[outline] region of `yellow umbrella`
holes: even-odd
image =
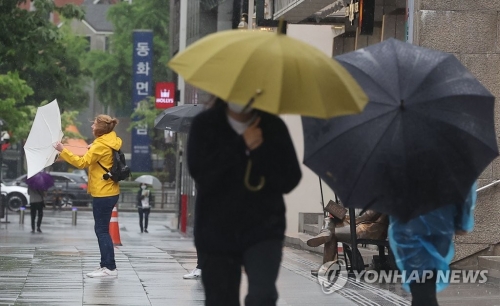
[[[215,95],[224,100],[243,105],[253,102],[252,107],[274,114],[296,114],[321,118],[360,113],[369,100],[362,89],[346,70],[336,61],[310,45],[285,35],[262,31],[229,30],[211,34],[193,44],[178,54],[168,63],[169,67],[179,74],[190,84]]]

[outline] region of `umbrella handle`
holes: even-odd
[[[244,178],[244,184],[246,188],[250,191],[255,192],[259,191],[264,187],[265,183],[265,177],[262,176],[261,175],[259,184],[256,186],[252,186],[249,181],[252,164],[252,161],[249,159],[247,164],[246,171]]]

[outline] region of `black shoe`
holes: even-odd
[[[37,232],[42,233],[41,229],[39,228],[37,228]]]
[[[141,231],[142,234],[144,232],[142,228]]]
[[[31,232],[31,233],[35,233],[35,232],[34,228]]]
[[[145,233],[149,233],[147,229],[144,230]]]

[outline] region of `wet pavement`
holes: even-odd
[[[91,212],[79,211],[76,227],[71,224],[71,212],[46,209],[42,227],[43,233],[31,233],[28,214],[25,218],[25,224],[19,224],[19,216],[15,214],[8,215],[10,223],[0,223],[0,305],[135,305],[139,306],[154,305],[204,305],[204,291],[200,280],[185,280],[181,277],[196,266],[196,253],[191,238],[180,235],[177,230],[168,228],[175,215],[166,213],[152,213],[150,217],[149,234],[140,233],[137,213],[119,212],[120,237],[122,245],[115,248],[116,258],[119,274],[117,278],[99,279],[86,278],[85,274],[98,268],[99,252],[94,232]],[[317,279],[311,275],[310,270],[317,269],[321,262],[321,255],[286,247],[278,281],[278,289],[280,294],[279,305],[410,305],[409,296],[396,284],[376,284],[358,283],[349,278],[343,288],[330,294],[323,293]],[[500,305],[500,290],[497,282],[478,285],[454,285],[439,295],[440,305]],[[241,288],[241,300],[245,297],[247,284],[244,276]]]

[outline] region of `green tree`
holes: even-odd
[[[47,57],[47,61],[40,62],[30,68],[28,68],[20,75],[30,84],[38,84],[34,89],[34,93],[29,102],[30,104],[37,105],[40,101],[57,99],[62,112],[66,110],[80,110],[88,106],[88,93],[84,90],[88,79],[83,68],[82,62],[89,42],[82,37],[74,35],[70,28],[70,21],[64,23],[58,30],[60,35],[58,43],[58,49],[53,49]]]
[[[0,116],[7,122],[6,129],[12,134],[11,138],[11,142],[26,138],[29,132],[31,125],[26,123],[36,115],[36,108],[33,106],[22,105],[26,97],[33,94],[33,90],[28,86],[24,80],[20,79],[18,72],[9,72],[6,74],[0,74]]]
[[[85,48],[86,41],[73,35],[67,25],[59,28],[50,22],[48,17],[51,12],[56,12],[65,18],[83,18],[83,11],[75,5],[67,5],[57,8],[51,0],[36,0],[32,2],[37,10],[31,11],[23,9],[19,5],[27,1],[15,0],[1,0],[0,8],[0,112],[8,124],[8,128],[12,135],[12,141],[20,141],[27,138],[36,112],[36,107],[44,105],[56,97],[62,109],[78,109],[84,107],[87,98],[84,90],[79,56]],[[74,114],[70,113],[66,117],[74,118]]]
[[[95,80],[97,96],[104,105],[110,106],[129,115],[130,105],[132,98],[132,34],[134,29],[151,29],[153,33],[153,82],[164,81],[169,77],[166,65],[169,55],[168,43],[169,7],[169,0],[134,0],[131,5],[127,1],[111,6],[107,18],[113,23],[115,31],[111,37],[111,52],[97,51],[91,51],[85,63]]]

